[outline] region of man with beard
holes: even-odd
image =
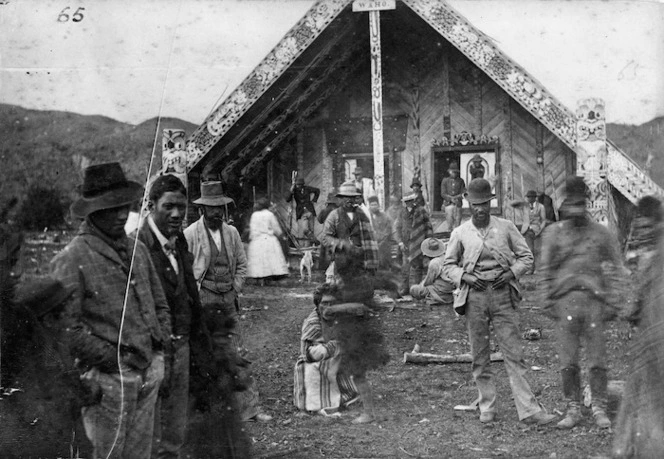
[[[518,279],[533,265],[533,257],[523,237],[511,221],[490,216],[490,201],[495,197],[487,180],[479,178],[470,182],[465,197],[470,206],[472,218],[457,228],[452,232],[443,263],[444,273],[460,288],[454,302],[454,309],[461,315],[466,315],[466,322],[471,348],[473,375],[479,394],[480,423],[489,423],[495,420],[496,389],[490,364],[490,324],[492,324],[497,342],[503,354],[505,365],[520,422],[542,425],[552,422],[556,417],[546,413],[536,399],[525,377],[527,368],[523,359],[518,326],[518,314],[515,303],[520,297]]]
[[[570,177],[566,183],[566,198],[561,207],[564,220],[551,225],[545,232],[543,239],[542,270],[547,302],[545,306],[550,316],[558,319],[558,352],[560,359],[563,393],[567,403],[567,412],[565,418],[557,424],[560,429],[570,429],[580,422],[582,416],[580,408],[581,382],[579,355],[581,337],[585,336],[587,358],[590,368],[589,373],[593,413],[596,425],[601,428],[611,428],[611,422],[606,414],[607,396],[607,357],[604,333],[605,323],[617,316],[616,290],[621,280],[622,266],[616,238],[605,226],[591,221],[586,213],[586,185],[581,177]]]
[[[145,244],[149,251],[154,265],[159,275],[171,311],[172,329],[165,355],[166,365],[170,370],[161,386],[157,406],[155,429],[156,449],[154,456],[160,458],[178,458],[184,444],[187,423],[190,353],[190,336],[199,334],[206,329],[201,317],[202,311],[197,287],[192,268],[192,257],[188,250],[186,240],[182,232],[182,225],[187,206],[186,190],[183,184],[175,175],[166,174],[155,179],[150,189],[148,207],[150,212],[138,233],[139,240]]]
[[[142,242],[130,240],[124,230],[131,204],[141,197],[142,186],[126,179],[119,163],[106,163],[85,168],[81,197],[71,205],[71,215],[84,219],[75,238],[51,262],[51,275],[73,293],[65,303],[62,319],[69,349],[81,374],[80,379],[87,392],[86,406],[82,408],[83,425],[92,444],[94,458],[119,457],[149,458],[151,453],[155,408],[159,387],[164,375],[164,349],[171,333],[171,323],[168,304],[158,274],[153,265],[148,250]]]
[[[405,205],[396,221],[393,224],[393,234],[396,241],[402,254],[401,278],[402,284],[400,294],[406,296],[409,292],[409,287],[420,283],[424,273],[424,259],[421,248],[421,245],[424,240],[432,236],[433,232],[432,226],[428,214],[424,208],[417,205],[417,195],[411,194],[403,198],[404,205]]]
[[[238,297],[244,285],[247,272],[247,259],[238,230],[224,222],[228,215],[226,207],[234,201],[224,195],[221,182],[217,181],[201,182],[201,197],[192,203],[202,206],[202,217],[183,231],[190,250],[194,257],[193,274],[198,284],[201,303],[207,317],[211,318],[208,325],[214,346],[222,350],[227,347],[230,333],[230,346],[241,355],[246,353],[241,333],[237,326],[239,306]],[[266,422],[272,420],[271,416],[261,412],[258,399],[258,393],[252,381],[246,390],[235,393],[241,421],[255,420]]]

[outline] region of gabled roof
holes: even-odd
[[[354,49],[340,45],[343,38],[354,33],[352,25],[361,15],[349,13],[352,0],[321,0],[314,4],[301,20],[294,26],[254,70],[204,122],[192,133],[187,142],[187,161],[189,170],[195,167],[208,153],[216,148],[216,155],[228,156],[231,150],[241,149],[230,162],[230,166],[237,164],[250,152],[261,147],[261,153],[252,158],[247,168],[259,163],[271,152],[271,146],[276,145],[291,133],[293,129],[314,112],[357,66],[357,59],[348,59],[359,48],[367,45],[358,42]],[[576,115],[561,103],[536,79],[501,51],[491,40],[443,0],[400,0],[469,59],[516,101],[573,150],[576,146]],[[614,145],[609,142],[609,181],[633,203],[644,194],[664,194],[660,188],[642,172],[638,166]],[[315,78],[301,71],[302,64],[311,69],[319,69]],[[278,80],[282,85],[272,90],[268,101],[260,100]],[[346,23],[335,22],[331,30],[326,30],[342,12]],[[333,77],[331,72],[320,71],[321,67],[341,69]],[[249,111],[251,120],[237,123]],[[245,140],[251,130],[252,141]],[[289,79],[281,77],[290,70]],[[229,133],[235,140],[224,139]],[[315,40],[324,33],[325,40]]]

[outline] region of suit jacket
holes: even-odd
[[[175,254],[178,264],[178,268],[184,279],[184,291],[178,292],[178,275],[173,268],[169,259],[164,252],[158,239],[152,231],[146,219],[138,232],[138,239],[146,245],[158,274],[171,311],[173,335],[188,335],[192,332],[199,332],[202,310],[196,282],[193,271],[193,255],[189,252],[187,242],[183,234],[179,233],[175,242]]]
[[[184,235],[188,244],[189,250],[194,255],[193,268],[193,273],[198,285],[198,290],[207,271],[211,260],[211,249],[209,241],[208,231],[203,216],[184,230]],[[233,288],[237,293],[241,293],[247,273],[247,260],[242,241],[238,232],[233,226],[223,223],[221,230],[228,258],[229,265],[229,269],[234,278],[233,283]]]
[[[313,203],[317,202],[320,194],[320,189],[318,188],[304,185],[300,188],[296,187],[294,191],[290,193],[285,202],[291,202],[293,198],[295,198],[296,206],[296,218],[299,219],[306,208],[315,218],[316,212]]]

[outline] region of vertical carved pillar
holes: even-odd
[[[320,140],[322,155],[322,178],[321,187],[323,191],[323,196],[334,191],[333,174],[334,165],[333,163],[333,159],[329,153],[327,145],[327,141],[325,127],[322,127]]]
[[[577,161],[577,175],[583,177],[589,189],[590,193],[588,204],[588,209],[591,216],[597,222],[607,225],[609,221],[608,212],[610,187],[606,178],[607,164],[605,105],[603,99],[590,98],[580,100],[577,105],[576,116],[576,123],[577,143],[576,147]]]
[[[380,18],[380,11],[369,11],[370,27],[371,67],[372,118],[373,144],[374,172],[374,188],[379,201],[380,208],[384,210],[385,206],[384,185],[384,163],[382,101],[382,80],[381,57]]]
[[[297,133],[296,142],[297,164],[297,169],[299,174],[302,174],[300,178],[304,178],[304,137],[303,130],[299,129]]]
[[[188,191],[187,174],[187,164],[185,135],[185,131],[180,129],[163,129],[162,142],[162,174],[170,174],[174,175],[180,179]],[[185,212],[183,227],[187,227],[187,212]]]

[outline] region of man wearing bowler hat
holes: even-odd
[[[449,176],[444,178],[441,182],[441,190],[440,194],[443,199],[443,207],[448,228],[450,232],[460,224],[461,220],[462,197],[465,190],[466,185],[464,181],[460,176],[459,165],[455,162],[450,162],[448,169]]]
[[[164,376],[164,349],[172,331],[168,304],[158,275],[145,245],[126,236],[124,228],[131,204],[140,199],[143,188],[137,183],[127,181],[119,163],[93,165],[85,169],[81,195],[71,206],[71,215],[83,219],[77,235],[50,263],[51,275],[74,293],[66,302],[63,320],[68,343],[86,393],[86,406],[81,409],[85,432],[93,445],[93,458],[119,457],[150,458],[152,443],[155,405],[160,384]]]
[[[238,327],[239,309],[238,296],[242,291],[247,273],[247,259],[239,233],[233,226],[227,224],[225,220],[228,216],[228,206],[234,203],[232,199],[224,195],[221,182],[217,181],[201,182],[201,197],[192,202],[202,207],[202,217],[183,231],[190,250],[194,257],[193,266],[194,276],[198,284],[202,306],[209,320],[207,325],[214,345],[221,351],[227,348],[230,335],[230,344],[242,357],[246,353],[241,333]],[[240,417],[243,421],[254,420],[265,422],[272,420],[271,416],[261,412],[258,397],[258,393],[252,381],[246,390],[235,393]]]
[[[512,221],[490,216],[490,201],[495,197],[492,193],[490,183],[484,179],[474,179],[469,185],[465,197],[471,208],[471,220],[464,223],[452,232],[443,263],[445,274],[460,288],[453,305],[458,314],[466,315],[466,322],[471,348],[473,375],[479,394],[480,423],[494,422],[496,411],[496,389],[490,364],[490,326],[492,322],[496,339],[502,352],[519,420],[525,423],[548,424],[554,420],[555,416],[547,414],[535,398],[525,377],[527,368],[523,359],[518,326],[518,315],[515,303],[521,299],[518,280],[532,266],[533,256],[524,239]]]
[[[445,252],[445,244],[440,240],[431,237],[424,240],[421,245],[421,249],[424,256],[429,258],[429,262],[426,275],[422,282],[410,287],[410,294],[415,299],[422,300],[426,300],[429,305],[451,305],[453,302],[453,294],[455,287],[452,281],[444,274],[443,267],[443,256]]]

